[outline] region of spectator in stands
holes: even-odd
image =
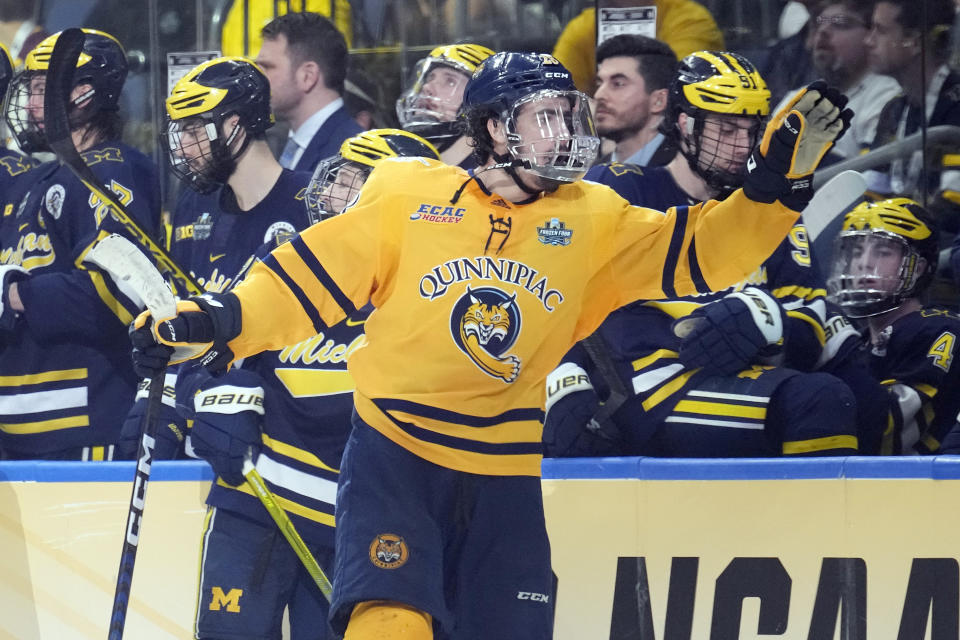
[[[345,89],[343,95],[345,105],[351,116],[364,131],[372,129],[385,127],[386,121],[381,105],[381,93],[378,86],[369,75],[353,65],[348,71],[345,81]]]
[[[472,147],[456,121],[467,83],[478,66],[495,52],[481,45],[464,43],[435,47],[427,57],[418,62],[415,81],[396,102],[397,115],[402,128],[426,139],[440,151],[443,162],[470,170],[478,165]]]
[[[289,126],[289,136],[279,160],[282,167],[301,171],[312,171],[321,160],[336,154],[344,140],[362,131],[345,106],[342,96],[348,61],[347,45],[343,37],[330,20],[316,13],[287,13],[275,19],[262,28],[263,43],[257,61],[270,81],[271,104],[275,117]]]
[[[812,25],[809,18],[799,30],[784,36],[770,47],[765,61],[759,67],[771,93],[771,105],[778,105],[788,92],[807,85],[815,79],[815,75],[811,58],[811,50]],[[810,9],[818,0],[800,0],[787,5],[801,5],[806,8],[808,18]],[[788,7],[795,11],[796,7]]]
[[[884,105],[901,91],[895,78],[870,72],[868,54],[864,41],[870,29],[875,0],[822,0],[817,6],[812,22],[812,46],[813,66],[817,76],[840,89],[849,99],[848,105],[855,113],[851,128],[830,152],[840,159],[854,157],[873,142],[880,113]]]
[[[6,47],[14,62],[14,67],[20,66],[24,56],[49,35],[36,21],[37,15],[35,0],[0,0],[0,43]]]
[[[697,50],[724,49],[723,37],[715,21],[707,9],[693,0],[657,0],[656,37],[669,45],[679,59]],[[555,44],[553,55],[570,70],[578,89],[591,93],[595,87],[596,57],[596,9],[591,5],[568,23]],[[613,0],[608,6],[632,7],[636,4],[633,0]]]
[[[291,3],[296,11],[317,13],[329,18],[344,37],[349,46],[352,42],[352,28],[351,3],[347,0],[301,0],[297,2],[278,2],[274,0],[243,0],[232,2],[224,21],[221,36],[221,50],[224,56],[238,56],[251,57],[260,49],[264,35],[261,30],[262,26],[283,15],[291,13]]]
[[[928,127],[940,125],[960,125],[960,74],[951,71],[946,63],[949,53],[950,29],[954,21],[955,11],[952,0],[928,0],[925,12],[920,11],[913,0],[879,0],[874,8],[872,29],[866,39],[872,71],[891,76],[901,85],[903,93],[886,104],[881,112],[872,149],[899,140],[919,131],[924,118]],[[960,224],[960,164],[955,153],[929,154],[925,184],[922,178],[924,172],[922,151],[917,151],[910,157],[895,159],[885,170],[867,172],[869,188],[877,193],[909,196],[926,203],[931,212],[938,217],[944,230],[955,232]],[[920,22],[925,13],[927,20],[926,27]],[[926,105],[926,116],[921,115],[924,101]]]
[[[616,147],[609,156],[601,158],[601,162],[618,162],[643,166],[661,166],[670,161],[676,151],[668,144],[664,144],[665,138],[659,129],[667,104],[669,86],[676,72],[677,59],[672,50],[664,42],[638,35],[624,34],[608,39],[597,48],[598,65],[594,112],[598,135],[615,142]]]

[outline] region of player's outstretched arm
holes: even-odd
[[[777,200],[795,211],[802,211],[812,196],[812,175],[823,157],[849,127],[854,113],[845,107],[848,99],[836,89],[828,86],[822,81],[816,81],[801,91],[770,119],[760,144],[748,161],[748,170],[743,189],[748,198],[757,202],[771,203]]]

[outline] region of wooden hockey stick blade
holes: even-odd
[[[101,183],[77,150],[72,139],[68,106],[73,86],[73,71],[83,47],[85,35],[81,29],[69,28],[62,31],[58,37],[48,65],[44,103],[44,135],[48,143],[63,165],[67,167],[91,192],[111,209],[111,216],[121,224],[126,230],[152,257],[160,269],[171,274],[172,279],[187,292],[196,295],[203,293],[202,289],[169,255],[135,220]]]
[[[332,584],[304,542],[287,514],[277,502],[275,496],[266,485],[253,463],[251,454],[249,451],[244,460],[242,471],[247,483],[254,494],[262,503],[324,596],[329,602],[332,596]]]
[[[818,189],[803,212],[802,217],[808,233],[809,243],[815,241],[827,226],[864,195],[867,189],[867,185],[863,175],[856,171],[848,170],[835,176]]]
[[[108,272],[115,280],[124,282],[140,297],[155,319],[173,318],[176,314],[176,300],[165,280],[155,266],[137,246],[127,238],[117,234],[112,234],[97,242],[86,254],[84,261],[94,264]]]

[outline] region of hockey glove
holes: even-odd
[[[140,314],[134,322],[134,345],[152,342],[172,347],[171,365],[195,358],[201,358],[200,363],[212,371],[224,370],[235,358],[226,343],[239,335],[241,328],[241,309],[239,301],[232,293],[221,294],[207,294],[177,302],[177,315],[172,318],[159,319],[156,323],[148,310]]]
[[[845,108],[847,97],[822,81],[816,81],[801,91],[770,120],[760,144],[748,160],[743,189],[748,198],[757,202],[771,203],[778,199],[786,206],[800,212],[812,198],[812,175],[823,157],[849,127],[853,114],[852,110]]]
[[[754,287],[748,287],[741,291],[732,293],[712,303],[702,306],[686,317],[674,322],[674,332],[682,338],[678,356],[686,368],[701,368],[712,375],[731,375],[749,366],[760,356],[771,354],[783,346],[784,340],[785,315],[779,303],[766,292]]]
[[[19,266],[13,265],[4,265],[0,267],[0,331],[12,331],[20,314],[11,307],[9,297],[9,292],[10,286],[14,283],[25,279],[30,276],[28,271]]]
[[[548,457],[582,457],[612,455],[617,444],[601,434],[600,427],[593,418],[600,406],[600,400],[586,372],[576,364],[567,362],[556,369],[547,377],[546,413],[543,434],[544,455]]]
[[[235,486],[245,483],[242,469],[245,456],[251,450],[255,460],[260,447],[261,437],[260,427],[264,413],[264,392],[259,376],[249,371],[234,369],[221,376],[213,378],[203,385],[193,398],[194,422],[190,436],[190,443],[194,454],[208,461],[216,474],[228,484]]]
[[[176,412],[174,393],[176,381],[176,374],[167,374],[164,386],[158,426],[155,436],[154,459],[176,459],[183,447],[187,432],[186,420]],[[140,382],[135,402],[123,424],[115,458],[122,460],[136,459],[138,451],[150,384],[150,379],[145,379]]]

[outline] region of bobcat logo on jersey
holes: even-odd
[[[54,219],[59,219],[61,214],[65,198],[65,190],[63,186],[59,184],[55,184],[48,189],[44,198],[44,203],[47,210]]]
[[[369,556],[372,563],[376,566],[383,569],[395,569],[401,567],[407,562],[409,555],[408,548],[404,540],[401,536],[394,534],[380,534],[371,543],[369,551]]]
[[[264,234],[263,243],[268,243],[272,241],[276,241],[276,247],[291,239],[296,235],[296,229],[290,222],[284,221],[279,221],[270,225]]]
[[[451,333],[456,344],[484,373],[509,383],[515,381],[520,370],[521,362],[515,355],[504,354],[515,342],[520,333],[521,318],[516,299],[516,291],[511,296],[494,287],[484,287],[472,289],[468,286],[466,292],[455,302],[451,315]]]

